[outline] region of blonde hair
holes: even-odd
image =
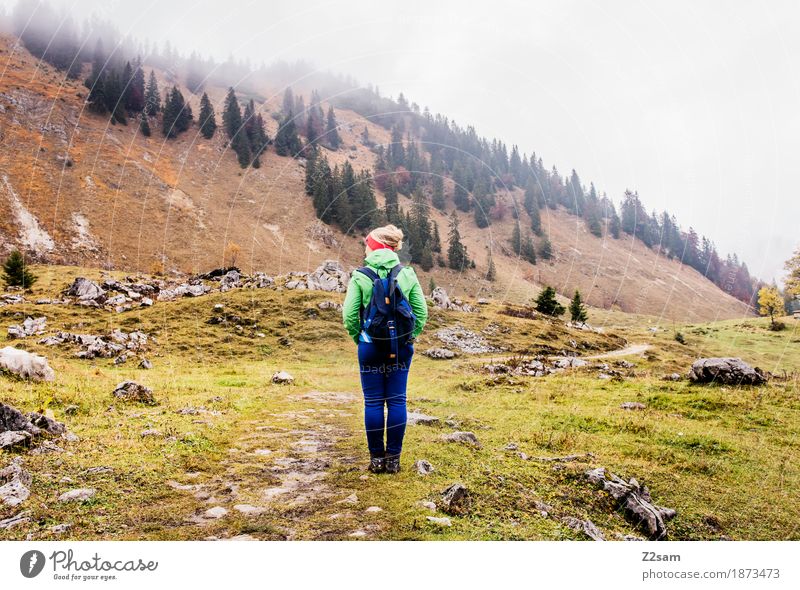
[[[403,231],[394,225],[390,224],[385,226],[379,227],[372,230],[369,235],[377,241],[390,247],[395,250],[400,250],[402,247],[402,241],[404,237]]]

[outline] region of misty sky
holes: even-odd
[[[403,91],[409,98],[462,124],[474,124],[480,134],[499,138],[542,156],[547,166],[556,165],[563,174],[575,167],[585,184],[591,180],[618,203],[625,188],[638,190],[646,208],[674,212],[685,229],[690,225],[716,242],[721,255],[734,250],[746,261],[752,274],[766,280],[781,279],[783,262],[800,243],[800,213],[795,192],[800,138],[800,74],[800,5],[796,2],[555,2],[496,1],[479,3],[439,1],[367,2],[277,2],[258,0],[139,0],[53,0],[52,4],[72,8],[76,15],[95,11],[118,24],[122,32],[161,43],[166,38],[179,48],[225,59],[229,54],[261,61],[308,59],[321,69],[350,74],[363,84],[372,83],[388,96]]]

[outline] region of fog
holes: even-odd
[[[754,276],[768,281],[781,278],[783,262],[800,243],[795,191],[800,135],[800,87],[796,56],[800,55],[800,6],[793,2],[563,2],[339,2],[279,3],[250,0],[143,2],[52,0],[51,4],[68,10],[78,22],[93,12],[116,23],[122,33],[161,44],[166,40],[186,54],[194,50],[223,61],[230,55],[258,62],[304,59],[323,69],[354,76],[360,83],[377,85],[385,96],[404,92],[409,99],[464,124],[473,124],[479,133],[535,153],[564,173],[575,167],[586,185],[591,181],[618,203],[626,187],[638,191],[647,209],[674,213],[685,230],[691,226],[714,241],[721,255],[736,251]],[[14,0],[0,0],[8,11]]]

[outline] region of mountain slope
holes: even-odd
[[[242,250],[238,263],[246,269],[278,273],[315,268],[325,258],[339,258],[348,267],[359,263],[363,249],[358,238],[348,237],[318,222],[304,190],[303,162],[266,152],[260,169],[240,169],[220,132],[210,142],[198,135],[196,126],[176,139],[165,141],[155,127],[151,138],[142,137],[134,123],[121,127],[85,110],[86,88],[16,47],[12,38],[1,38],[0,49],[0,245],[4,253],[17,245],[44,261],[146,271],[162,260],[168,271],[191,273],[221,265],[226,244],[236,242]],[[583,222],[562,210],[543,210],[543,227],[553,243],[555,259],[534,266],[503,253],[514,227],[510,216],[481,231],[468,215],[461,216],[461,232],[477,268],[462,274],[435,267],[430,275],[437,283],[458,293],[528,301],[542,284],[552,284],[564,296],[580,287],[590,305],[693,321],[735,317],[747,313],[746,306],[723,292],[694,270],[659,256],[631,237],[598,239],[587,232]],[[374,154],[358,140],[365,125],[375,143],[389,142],[387,130],[348,110],[336,111],[344,147],[326,154],[332,165],[349,159],[356,170],[374,165]],[[280,85],[255,98],[273,137],[278,124],[267,114],[280,110]],[[490,242],[498,272],[497,283],[483,281]],[[219,116],[225,88],[206,88]],[[431,210],[444,240],[447,233],[447,215]],[[200,99],[182,88],[196,114]],[[161,72],[158,79],[162,89],[174,82]],[[430,273],[419,273],[427,286]],[[401,206],[408,207],[411,201],[401,197]]]

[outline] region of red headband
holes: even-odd
[[[374,251],[374,250],[385,249],[393,250],[395,249],[374,239],[371,235],[366,235],[365,242],[370,249]]]

